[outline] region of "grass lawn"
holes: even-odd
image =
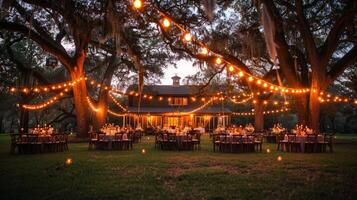
[[[336,144],[334,153],[314,154],[292,153],[283,153],[275,151],[275,145],[264,144],[264,149],[271,148],[271,153],[230,154],[214,153],[207,135],[202,138],[202,150],[192,152],[165,152],[154,149],[154,137],[145,137],[141,144],[136,144],[133,151],[88,151],[86,143],[69,144],[70,151],[65,153],[34,155],[9,155],[9,135],[0,135],[0,189],[1,199],[136,199],[357,199],[357,145],[354,141],[350,144]],[[69,166],[65,165],[66,158],[73,158],[73,164]],[[284,158],[281,162],[276,161],[279,154]],[[141,154],[141,148],[146,148],[146,154]]]

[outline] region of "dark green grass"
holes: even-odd
[[[271,148],[271,153],[230,154],[214,153],[208,136],[203,137],[202,150],[193,152],[165,152],[154,149],[153,137],[145,137],[141,144],[136,144],[133,151],[88,151],[86,143],[69,144],[70,151],[65,153],[34,155],[9,155],[9,135],[0,135],[0,189],[1,199],[144,199],[357,199],[357,147],[356,143],[348,144],[340,144],[335,146],[335,153],[314,154],[292,153],[282,153],[275,150],[275,145],[264,144],[264,149]],[[73,164],[69,166],[64,165],[66,158],[73,158]],[[283,156],[283,161],[277,162],[278,155]],[[142,147],[146,149],[146,155],[141,154]]]

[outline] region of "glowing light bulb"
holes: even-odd
[[[139,9],[142,8],[143,4],[144,3],[140,0],[134,0],[133,5],[135,9]]]
[[[10,90],[11,92],[15,92],[17,90],[15,88],[11,88]]]
[[[244,75],[244,74],[241,70],[238,74],[239,77],[243,77]]]
[[[67,158],[65,162],[66,165],[71,165],[73,162],[74,161],[70,158]]]
[[[144,149],[142,149],[141,152],[141,154],[146,154],[146,150]]]
[[[170,27],[171,26],[171,22],[168,18],[164,18],[162,22],[162,25],[166,28]]]
[[[209,51],[208,50],[206,47],[203,47],[202,49],[201,47],[200,54],[207,55]]]
[[[278,162],[282,161],[283,157],[282,159],[282,156],[279,156],[277,157],[277,161],[280,161]]]
[[[192,35],[189,33],[185,33],[184,35],[184,39],[186,42],[190,42],[192,39]]]
[[[250,76],[248,79],[249,82],[252,82],[254,80],[253,77]]]
[[[269,153],[271,152],[270,149],[267,149],[266,152]]]
[[[234,68],[231,64],[229,67],[229,71],[232,72],[234,71]]]
[[[261,80],[257,80],[257,84],[260,85],[261,84]]]
[[[218,57],[217,59],[216,57],[215,63],[217,64],[221,64],[222,63],[222,59]]]

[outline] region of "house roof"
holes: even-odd
[[[171,106],[169,107],[141,107],[140,109],[140,113],[150,114],[159,113],[180,113],[189,112],[193,110],[194,110],[194,108],[190,108],[180,107]],[[230,114],[232,113],[229,109],[225,108],[221,109],[223,108],[215,106],[211,106],[206,108],[205,108],[193,113],[194,114],[217,114],[221,113]],[[129,107],[128,110],[129,112],[136,113],[138,112],[138,107]]]
[[[144,93],[149,93],[155,95],[191,95],[197,93],[199,89],[199,86],[191,85],[180,85],[176,86],[170,85],[144,85],[143,92]],[[136,85],[130,85],[127,90],[127,94],[128,93],[131,91],[136,91],[138,90],[138,86]]]

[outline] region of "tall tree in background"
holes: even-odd
[[[310,93],[306,95],[297,96],[296,105],[300,123],[307,124],[315,130],[319,130],[320,104],[318,97],[320,91],[326,91],[336,78],[343,73],[345,69],[353,64],[356,60],[357,49],[356,42],[356,25],[357,5],[356,1],[351,0],[345,1],[309,1],[304,3],[302,0],[288,1],[280,1],[260,0],[257,6],[261,13],[269,17],[271,28],[271,38],[274,43],[283,76],[289,86],[294,87],[307,87],[311,88]]]

